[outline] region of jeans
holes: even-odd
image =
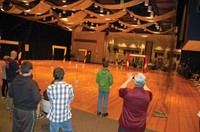
[[[103,107],[102,113],[107,113],[107,109],[106,111],[107,107],[108,100],[109,92],[103,92],[99,91],[98,99],[97,112],[101,112],[101,110],[102,98],[104,98]]]
[[[72,126],[71,119],[68,120],[63,122],[58,122],[60,123],[50,121],[50,132],[59,132],[60,127],[61,128],[63,132],[73,132]]]
[[[8,92],[6,98],[6,105],[7,109],[12,109],[13,105],[13,99],[9,97],[9,92],[11,83],[9,81],[8,83]]]
[[[2,85],[2,97],[6,97],[7,96],[8,88],[8,84],[6,79],[2,79],[3,84]]]
[[[126,132],[123,128],[119,126],[118,128],[118,132]]]

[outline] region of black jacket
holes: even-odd
[[[18,63],[14,60],[10,58],[5,61],[6,63],[6,72],[7,80],[8,82],[12,82],[14,78],[18,75],[18,71],[19,67]]]
[[[32,110],[36,110],[37,106],[37,103],[41,100],[41,96],[39,90],[38,84],[33,80],[31,76],[23,76],[19,75],[12,81],[9,92],[9,95],[12,99],[13,97],[14,107],[15,107],[22,110],[26,110],[30,111]]]

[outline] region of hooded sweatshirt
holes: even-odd
[[[41,100],[41,96],[39,90],[38,84],[33,80],[31,76],[20,76],[22,75],[18,76],[12,81],[9,92],[9,96],[12,98],[13,98],[14,107],[22,110],[33,111],[31,110],[36,110],[38,101]]]
[[[113,83],[113,78],[111,73],[108,69],[104,68],[102,70],[98,72],[96,79],[97,84],[98,82],[99,87],[99,91],[102,92],[109,92],[110,91],[110,87]]]

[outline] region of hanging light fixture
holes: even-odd
[[[59,12],[58,17],[61,17],[63,15],[60,13]]]
[[[104,11],[102,7],[100,9],[101,14],[102,13],[104,12]]]
[[[13,5],[13,3],[10,2],[9,5],[11,8]]]
[[[28,1],[24,3],[26,4],[24,5],[29,6],[29,2]]]
[[[149,6],[149,0],[145,0],[145,1],[144,5],[147,6]]]
[[[141,23],[141,22],[138,18],[137,23],[139,26]]]
[[[67,11],[63,10],[63,14],[66,14],[66,12]]]
[[[160,27],[161,26],[157,25],[155,26],[158,31]]]
[[[152,11],[151,10],[150,15],[151,18],[154,17],[154,12]]]
[[[152,11],[152,7],[150,6],[148,6],[148,10],[146,11],[151,12]]]
[[[66,3],[66,0],[62,0],[63,3]]]
[[[94,7],[97,8],[99,7],[97,6],[95,2]]]
[[[0,10],[4,12],[5,10],[3,8],[3,4],[0,4]]]

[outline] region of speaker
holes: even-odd
[[[88,50],[87,49],[86,62],[86,63],[90,63],[91,61],[91,57],[92,51]]]

